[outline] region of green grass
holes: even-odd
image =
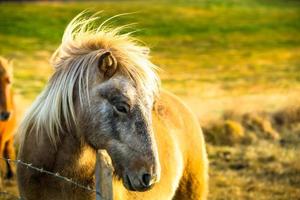
[[[181,96],[190,104],[202,121],[222,115],[225,110],[232,109],[240,112],[257,110],[273,110],[289,102],[288,96],[293,95],[298,98],[300,86],[300,1],[294,0],[195,0],[181,1],[177,0],[147,1],[118,1],[51,3],[0,3],[0,55],[14,59],[14,89],[24,102],[31,102],[43,88],[52,72],[49,60],[52,52],[58,47],[65,27],[72,18],[85,9],[93,11],[104,11],[101,15],[103,20],[120,13],[135,13],[117,18],[111,24],[118,25],[137,23],[131,30],[140,30],[134,34],[151,47],[152,61],[163,69],[159,72],[164,87]],[[230,147],[208,145],[208,151],[211,164],[210,199],[297,199],[299,195],[300,179],[299,174],[300,166],[295,162],[299,146],[298,134],[292,147],[282,147],[277,142],[262,140],[250,145],[241,145]],[[291,138],[292,132],[285,138]],[[223,158],[225,154],[231,158]],[[13,185],[12,191],[16,190]]]
[[[138,12],[131,15],[121,17],[114,20],[114,25],[122,25],[137,22],[136,28],[141,30],[135,34],[152,48],[153,61],[163,68],[166,73],[162,73],[163,81],[166,87],[181,95],[187,95],[186,87],[193,89],[192,95],[202,92],[197,89],[199,84],[208,85],[212,82],[222,84],[222,88],[226,91],[236,88],[246,89],[256,84],[269,88],[289,88],[299,86],[300,76],[299,70],[300,66],[300,5],[299,1],[269,1],[265,0],[255,1],[247,0],[211,1],[205,0],[203,1],[174,2],[166,1],[159,2],[151,1],[147,2],[137,1],[130,2],[122,1],[91,3],[26,3],[20,4],[2,3],[0,9],[0,54],[13,57],[20,56],[25,59],[39,51],[51,52],[58,46],[65,27],[74,16],[85,9],[96,11],[103,10],[103,19],[121,13]],[[176,88],[172,86],[176,81]]]

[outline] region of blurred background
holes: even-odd
[[[300,0],[211,0],[179,1],[175,0],[145,1],[129,1],[115,0],[90,2],[82,1],[44,1],[26,2],[22,1],[0,2],[0,55],[14,60],[14,79],[13,83],[19,119],[44,87],[53,70],[48,62],[52,53],[58,47],[65,27],[72,18],[85,9],[93,11],[104,11],[101,15],[104,20],[116,14],[134,12],[133,14],[116,18],[113,22],[116,26],[132,23],[137,23],[132,30],[138,30],[134,35],[151,48],[152,61],[162,69],[159,73],[162,80],[162,86],[179,96],[190,106],[197,116],[204,130],[210,162],[210,190],[209,199],[284,199],[289,200],[300,199],[300,28]],[[16,183],[12,182],[6,185],[5,190],[17,194]]]

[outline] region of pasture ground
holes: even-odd
[[[17,97],[18,113],[23,113],[33,100],[43,88],[52,71],[48,61],[52,53],[59,44],[65,26],[74,16],[85,9],[90,9],[96,11],[103,10],[103,19],[121,13],[135,12],[137,13],[118,18],[113,24],[120,25],[137,22],[131,30],[139,29],[136,35],[152,48],[152,61],[163,69],[159,72],[162,79],[162,86],[180,96],[195,112],[204,128],[205,134],[207,130],[215,130],[209,133],[216,136],[230,133],[233,138],[230,144],[220,144],[208,140],[207,148],[210,160],[210,192],[209,199],[221,200],[226,199],[284,199],[289,200],[300,199],[300,164],[299,160],[300,142],[300,117],[292,124],[279,124],[273,119],[278,110],[285,111],[287,106],[298,108],[300,85],[300,2],[296,0],[254,0],[178,1],[164,0],[159,2],[153,1],[122,1],[83,3],[84,2],[66,3],[0,3],[0,55],[14,59],[14,89]],[[247,113],[256,113],[260,116],[266,116],[273,129],[279,134],[280,138],[275,139],[265,138],[258,129],[246,127],[241,118],[229,118],[236,122],[237,129],[233,128],[233,134],[222,129],[209,129],[212,123],[227,124],[226,113],[236,112],[238,116],[243,116]],[[17,194],[15,182],[8,182],[5,189]],[[251,138],[247,143],[237,137]],[[10,199],[0,194],[0,199]]]

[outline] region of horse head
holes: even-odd
[[[112,159],[112,162],[117,176],[122,178],[124,186],[129,190],[138,191],[144,191],[152,187],[159,179],[160,173],[160,169],[156,144],[152,127],[152,112],[154,100],[154,95],[151,91],[147,91],[147,88],[137,84],[131,76],[119,69],[125,68],[124,63],[118,63],[118,59],[110,51],[106,51],[100,54],[93,69],[91,67],[91,74],[89,86],[89,101],[81,108],[89,108],[77,111],[80,121],[80,128],[87,142],[96,149],[103,148],[107,150]]]
[[[12,68],[10,63],[6,60],[4,58],[0,58],[0,121],[4,121],[8,120],[11,114],[10,106],[9,106],[11,99],[11,72],[10,72]]]

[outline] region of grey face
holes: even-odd
[[[116,175],[123,180],[123,184],[127,189],[135,191],[144,191],[150,188],[153,184],[159,180],[160,172],[160,167],[158,159],[157,149],[152,128],[152,119],[151,115],[153,104],[153,94],[149,94],[141,88],[136,87],[132,80],[119,74],[112,77],[108,80],[99,84],[95,84],[90,91],[90,108],[83,112],[81,117],[86,139],[95,149],[106,149],[111,157]]]

